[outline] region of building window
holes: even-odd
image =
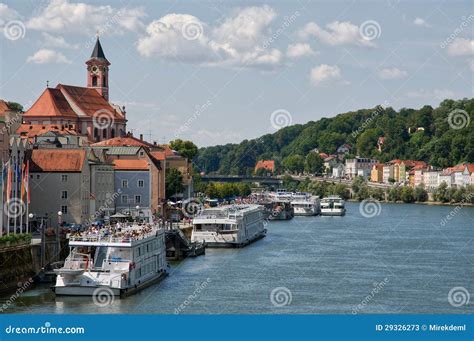
[[[63,182],[67,182],[68,178],[69,177],[65,174],[61,175],[61,181]]]
[[[38,173],[36,177],[38,179],[40,179],[40,175]]]
[[[124,188],[128,188],[128,180],[122,180],[122,184],[121,187]]]
[[[106,77],[104,76],[103,75],[102,82],[102,87],[107,87],[106,81]]]
[[[93,87],[97,86],[97,76],[93,76],[92,79],[92,86],[95,86]]]
[[[141,196],[139,195],[135,195],[135,202],[136,204],[140,204],[141,202]]]
[[[128,202],[128,195],[123,195],[122,194],[121,199],[122,204],[127,204]]]
[[[68,212],[68,207],[66,205],[62,205],[61,208],[62,215],[63,214],[67,214]]]
[[[105,138],[106,140],[107,136],[107,129],[104,129],[102,133],[103,134],[103,138]]]
[[[139,188],[143,188],[144,186],[144,180],[138,180],[137,185]]]
[[[144,156],[144,152],[142,150],[139,154],[140,156]]]
[[[62,191],[61,194],[61,199],[67,199],[68,197],[68,192],[66,191]]]
[[[94,137],[97,138],[99,134],[98,133],[98,128],[94,128]]]
[[[111,138],[114,138],[115,136],[115,129],[111,129]]]

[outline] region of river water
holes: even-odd
[[[12,313],[156,313],[211,314],[231,313],[244,314],[277,313],[330,313],[353,314],[380,313],[474,313],[474,208],[463,208],[402,204],[383,204],[372,218],[363,217],[358,203],[347,203],[347,214],[343,217],[296,217],[291,221],[269,222],[267,237],[241,249],[207,249],[206,255],[172,264],[170,274],[165,280],[130,297],[115,300],[104,306],[98,306],[90,298],[66,297],[56,298],[45,285],[36,287],[17,297],[5,312]],[[6,301],[7,297],[0,300],[0,305]]]

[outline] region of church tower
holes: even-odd
[[[110,62],[106,58],[99,40],[98,34],[95,46],[90,58],[86,63],[87,67],[87,87],[96,89],[108,102],[109,99],[109,82],[108,78],[109,68]]]

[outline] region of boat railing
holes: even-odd
[[[106,235],[100,235],[96,234],[88,235],[72,235],[68,238],[70,242],[78,242],[101,243],[129,243],[140,240],[157,235],[157,230],[152,231],[135,236],[128,236]]]
[[[92,264],[90,258],[86,257],[82,258],[69,258],[65,260],[63,268],[65,269],[78,270],[82,269],[86,270],[90,268]]]

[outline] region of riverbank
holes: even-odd
[[[466,207],[474,207],[474,204],[470,203],[464,203],[460,202],[454,203],[447,203],[435,201],[415,202],[408,203],[401,201],[395,201],[397,202],[382,200],[383,201],[377,200],[379,202],[383,204],[416,204],[430,206],[440,206],[459,207],[457,206]],[[356,203],[359,203],[363,201],[361,201],[356,199],[350,198],[345,201]]]

